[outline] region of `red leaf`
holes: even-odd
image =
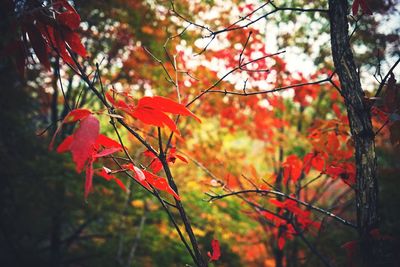
[[[69,135],[71,136],[66,137],[63,141],[57,148],[57,153],[63,153],[69,150],[74,138],[73,135]]]
[[[180,200],[180,198],[178,194],[171,188],[168,182],[165,178],[155,175],[145,170],[143,172],[146,178],[146,181],[154,187],[156,187],[155,188],[168,193],[174,196],[176,200]]]
[[[304,172],[304,173],[308,174],[311,168],[311,163],[313,156],[314,158],[314,154],[315,153],[311,152],[309,153],[304,157],[303,162],[304,170],[303,168]]]
[[[61,0],[57,3],[60,4],[66,9],[69,11],[72,11],[76,13],[76,9],[75,11],[74,7],[71,6],[67,0]],[[57,4],[56,2],[55,5]]]
[[[127,189],[121,180],[116,177],[115,176],[110,174],[111,170],[105,167],[104,167],[100,170],[102,171],[97,172],[96,174],[102,177],[106,180],[109,181],[113,180],[117,183],[120,188],[126,192],[127,190]]]
[[[284,248],[285,242],[286,242],[284,237],[279,237],[278,240],[278,246],[279,250],[282,250]]]
[[[286,206],[285,202],[282,202],[275,199],[270,199],[269,202],[279,208],[286,208]]]
[[[133,166],[133,170],[137,179],[140,181],[145,181],[146,178],[143,172],[141,171],[143,170],[141,170],[135,166]]]
[[[116,141],[100,133],[96,141],[96,144],[104,146],[106,148],[121,148],[122,150],[122,146]]]
[[[79,120],[83,119],[87,117],[92,113],[90,110],[86,109],[75,109],[71,111],[70,111],[65,118],[64,117],[63,123],[70,123],[75,122]]]
[[[275,224],[276,228],[277,227],[288,224],[286,223],[288,222],[284,219],[283,219],[268,211],[264,210],[265,211],[260,211],[260,214],[265,218]]]
[[[123,165],[123,167],[128,169],[132,171],[135,175],[134,177],[136,181],[137,181],[144,187],[150,190],[151,190],[151,188],[149,184],[147,183],[145,174],[138,168],[131,163]]]
[[[50,26],[47,26],[48,31],[50,34],[52,40],[54,40],[52,43],[62,59],[67,63],[71,65],[73,65],[75,64],[69,53],[67,51],[64,39],[63,39],[60,31],[56,30]]]
[[[352,12],[354,17],[355,16],[358,14],[359,8],[360,6],[364,14],[372,15],[372,11],[369,9],[368,5],[367,5],[365,0],[354,0],[352,7]]]
[[[40,31],[35,26],[31,25],[27,25],[27,32],[33,49],[41,64],[48,70],[50,70],[50,63],[49,58],[47,52],[47,44]]]
[[[210,259],[208,260],[212,261],[215,261],[219,259],[221,255],[219,241],[215,239],[214,239],[211,241],[212,251],[207,253]]]
[[[194,114],[183,105],[175,102],[167,98],[159,96],[156,96],[152,97],[145,97],[141,98],[138,102],[138,107],[142,106],[149,107],[151,108],[160,110],[164,112],[175,114],[179,115],[190,116],[194,118],[198,121],[201,122],[201,120]]]
[[[346,162],[342,163],[333,162],[326,170],[325,173],[336,179],[339,178],[343,181],[350,186],[351,186],[355,185],[356,181],[356,169],[354,164]]]
[[[127,192],[127,189],[121,180],[117,178],[114,179],[114,180],[118,185],[120,188],[126,192]]]
[[[80,119],[79,127],[73,135],[69,136],[58,146],[57,151],[58,153],[62,153],[68,150],[71,151],[72,157],[75,163],[77,172],[80,173],[85,168],[86,173],[85,190],[85,198],[87,198],[91,190],[94,170],[93,169],[93,164],[97,158],[103,157],[114,153],[121,150],[122,148],[119,143],[105,136],[100,137],[99,130],[99,121],[87,110],[74,110],[67,115],[63,122],[72,122]],[[122,189],[126,191],[126,188],[119,179],[109,174],[107,168],[103,167],[102,171],[98,172],[98,174],[107,180],[114,180]],[[100,144],[104,147],[109,146],[109,148],[106,148],[99,152],[98,151]],[[56,133],[60,130],[58,129]]]
[[[121,148],[117,148],[115,147],[113,148],[109,148],[105,149],[98,153],[93,156],[94,158],[98,158],[102,157],[107,156],[116,152],[121,151]]]
[[[159,127],[163,127],[166,126],[171,129],[170,130],[179,134],[179,132],[175,123],[169,116],[162,112],[157,110],[152,109],[145,107],[141,106],[143,107],[138,107],[131,113],[130,114],[144,123]]]
[[[182,161],[186,163],[189,163],[187,159],[184,157],[178,154],[176,154],[176,157]]]
[[[86,170],[85,190],[85,199],[87,199],[88,195],[92,188],[93,182],[92,184],[93,178],[93,172],[94,174],[93,165],[94,159],[90,158],[87,165]]]
[[[111,172],[111,170],[105,167],[102,167],[101,171],[97,171],[96,174],[104,178],[105,180],[109,181],[116,178],[116,177],[110,174]]]
[[[131,116],[143,122],[143,123],[159,127],[167,126],[170,130],[179,134],[179,131],[176,126],[175,123],[166,113],[174,114],[193,117],[199,121],[201,120],[197,117],[184,106],[171,100],[170,99],[158,96],[152,97],[144,97],[139,100],[137,106],[135,106],[132,104],[128,104],[121,100],[117,101],[112,97],[110,93],[107,93],[106,96],[107,100],[111,102],[115,107],[127,113]],[[131,100],[133,99],[129,94],[125,93],[124,96]]]
[[[113,97],[110,92],[107,92],[106,94],[106,98],[113,106],[117,108],[125,111],[128,112],[130,111],[131,107],[124,102],[125,101],[120,100],[116,101]]]
[[[352,7],[352,10],[353,16],[356,16],[358,12],[359,8],[359,1],[361,0],[354,0]]]
[[[80,20],[80,15],[73,11],[67,11],[56,15],[56,18],[59,23],[64,26],[71,30],[76,30],[79,28]]]
[[[156,159],[153,159],[150,165],[151,170],[155,173],[156,173],[162,170],[163,167],[161,162],[158,158],[154,158]]]
[[[302,171],[303,166],[303,162],[295,155],[291,155],[286,158],[285,162],[281,163],[284,168],[283,178],[283,183],[286,184],[290,178],[294,183],[300,178]]]
[[[84,46],[82,45],[81,40],[78,34],[72,31],[68,30],[64,31],[64,37],[66,42],[72,50],[73,51],[83,57],[85,57],[87,56],[87,52]]]
[[[75,122],[78,120],[79,120],[83,119],[87,117],[92,113],[90,110],[84,109],[75,109],[71,111],[70,111],[63,120],[62,122],[55,132],[49,145],[49,150],[52,150],[54,143],[55,139],[62,127],[64,123],[70,123]]]
[[[324,168],[325,164],[325,160],[322,156],[321,154],[318,154],[313,158],[311,163],[314,168],[319,171],[322,171]]]
[[[320,153],[314,152],[310,152],[305,156],[303,160],[304,172],[307,174],[310,170],[311,167],[319,171],[323,171],[325,163],[325,159]]]
[[[80,16],[79,15],[73,6],[70,5],[67,0],[61,0],[53,4],[55,6],[54,7],[58,8],[61,13],[57,13],[56,16],[57,21],[62,25],[67,27],[71,29],[71,30],[75,30],[79,28],[79,24],[81,20]],[[61,12],[62,7],[66,9],[66,11]]]
[[[79,127],[74,134],[74,139],[70,146],[70,148],[73,158],[74,163],[75,161],[77,172],[81,172],[84,167],[87,160],[90,159],[94,151],[94,146],[98,137],[99,133],[99,121],[92,115],[90,115],[86,118],[81,120]]]

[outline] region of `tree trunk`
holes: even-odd
[[[375,266],[374,261],[377,257],[374,256],[375,249],[369,232],[378,226],[377,200],[378,190],[378,186],[376,176],[376,162],[374,138],[374,134],[371,121],[369,105],[364,101],[364,94],[360,82],[350,45],[348,31],[348,22],[347,18],[348,10],[348,5],[347,0],[329,0],[329,12],[332,52],[335,68],[340,80],[341,86],[341,91],[347,109],[351,132],[355,147],[356,179],[356,188],[357,222],[360,240],[360,247],[362,255],[364,261],[364,265]]]

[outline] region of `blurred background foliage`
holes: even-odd
[[[55,73],[47,72],[38,64],[30,64],[23,80],[15,71],[12,60],[2,55],[0,65],[0,182],[0,266],[186,266],[191,260],[159,203],[126,177],[120,177],[129,189],[126,194],[117,185],[94,177],[94,191],[85,202],[83,195],[84,176],[76,173],[70,156],[49,151],[47,147],[55,124],[68,113]],[[205,192],[223,192],[221,181],[231,189],[250,188],[272,182],[280,172],[283,159],[291,153],[301,158],[311,151],[310,130],[321,122],[340,118],[333,108],[334,103],[345,116],[344,106],[333,87],[325,84],[303,89],[305,93],[295,93],[251,96],[243,98],[218,94],[208,94],[190,108],[204,121],[200,125],[182,118],[179,125],[185,142],[175,140],[179,153],[188,158],[188,164],[177,161],[172,169],[204,255],[211,250],[211,240],[215,238],[221,242],[221,259],[210,266],[276,266],[277,244],[273,228],[241,199],[234,197],[208,203]],[[135,96],[160,95],[176,99],[176,90],[168,80],[162,67],[143,47],[164,62],[168,59],[163,47],[175,61],[177,69],[182,70],[177,76],[183,102],[187,102],[218,79],[234,65],[248,35],[249,29],[218,36],[216,43],[196,58],[192,55],[201,51],[205,32],[192,27],[183,34],[166,42],[168,38],[181,32],[188,25],[170,11],[171,5],[169,1],[79,0],[72,1],[82,18],[81,35],[90,59],[85,65],[87,73],[94,71],[94,63],[99,63],[105,87],[129,92]],[[270,76],[245,75],[224,81],[217,87],[228,90],[242,88],[244,79],[249,79],[248,91],[264,90],[261,80],[277,87],[319,78],[332,70],[329,39],[329,25],[325,14],[289,12],[275,13],[251,28],[254,32],[254,51],[259,49],[271,52],[284,49],[290,52],[278,59],[268,61],[264,67],[272,69]],[[398,20],[399,6],[392,1],[372,0],[367,2],[376,15],[359,20],[353,40],[356,57],[361,69],[367,73],[362,81],[366,88],[377,89],[377,82],[372,78],[377,70],[387,70],[394,57],[399,55],[399,28],[392,22]],[[381,233],[389,234],[397,240],[400,236],[399,151],[390,144],[387,131],[383,130],[378,137],[380,198],[382,221]],[[174,1],[176,11],[189,19],[216,29],[226,26],[262,3],[233,1]],[[356,238],[356,233],[316,213],[313,218],[323,223],[318,232],[306,234],[308,240],[337,267],[349,264],[343,244]],[[354,196],[344,182],[324,177],[309,188],[304,198],[310,200],[316,196],[318,205],[329,208],[350,220],[355,220]],[[64,66],[60,71],[69,106],[101,109],[100,104],[77,75]],[[320,262],[299,237],[287,242],[284,249],[284,266],[321,266]],[[143,154],[144,150],[128,133],[122,133],[124,142],[133,156],[145,165],[151,163]],[[274,1],[277,6],[317,8],[327,8],[327,1],[287,1]],[[131,120],[150,143],[156,144],[151,136],[157,133],[153,128]],[[106,116],[100,116],[103,134],[116,138]],[[2,34],[0,46],[6,45],[8,35],[12,35],[6,19],[1,22]],[[396,249],[397,241],[390,243],[389,255],[382,255],[386,265]],[[313,63],[309,73],[299,73],[303,61]],[[255,196],[250,199],[266,207],[271,206],[265,198]],[[309,181],[319,174],[314,169],[303,181]],[[166,71],[174,73],[173,64],[165,63]],[[65,126],[64,137],[74,130]],[[54,58],[51,65],[58,64]]]

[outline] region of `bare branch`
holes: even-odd
[[[222,195],[214,195],[210,196],[210,201],[224,198],[236,195],[240,195],[244,194],[253,193],[264,195],[272,194],[273,195],[283,197],[294,201],[306,207],[319,212],[332,218],[338,221],[347,226],[351,227],[355,229],[357,228],[354,224],[328,211],[324,209],[315,206],[291,196],[286,194],[279,191],[271,190],[265,190],[256,189],[252,190],[245,190],[233,192]]]

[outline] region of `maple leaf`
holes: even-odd
[[[81,172],[89,158],[93,155],[94,149],[94,145],[98,137],[100,128],[98,120],[93,115],[89,115],[89,116],[81,120],[79,127],[74,134],[74,137],[69,148],[71,152],[73,157],[73,161],[74,161],[76,165],[76,169],[78,173]]]
[[[64,30],[64,39],[71,49],[73,51],[79,55],[83,57],[85,57],[87,56],[87,52],[84,46],[82,45],[79,34],[70,30]]]
[[[63,120],[62,122],[55,132],[49,145],[49,150],[52,150],[54,143],[55,139],[62,127],[65,123],[72,123],[85,118],[92,114],[93,113],[89,110],[85,109],[75,109],[71,111],[70,111]]]
[[[122,150],[122,147],[120,143],[102,134],[99,134],[97,139],[96,142],[97,145],[101,145],[107,148],[121,148]]]
[[[159,127],[167,126],[170,130],[178,134],[180,133],[175,123],[166,113],[185,116],[191,116],[201,123],[201,120],[194,114],[183,105],[175,102],[173,100],[163,97],[159,96],[149,97],[144,97],[138,100],[137,106],[131,103],[127,103],[121,100],[116,101],[108,91],[106,95],[107,100],[111,102],[113,106],[127,113],[131,116],[143,122],[143,123]],[[132,101],[133,101],[133,97],[127,93],[124,93],[125,97]]]
[[[218,240],[214,239],[211,242],[212,252],[209,251],[207,254],[209,258],[209,261],[215,261],[219,259],[221,255],[220,249],[220,245]]]
[[[179,196],[170,186],[168,182],[165,178],[158,176],[145,170],[143,170],[143,173],[145,177],[147,182],[155,188],[168,193],[169,194],[171,194],[175,199],[180,201],[181,200]]]
[[[84,109],[77,109],[70,112],[65,118],[53,137],[50,147],[51,147],[55,137],[61,126],[65,123],[80,121],[78,129],[71,135],[65,138],[57,148],[57,153],[62,153],[70,151],[78,173],[82,172],[85,168],[86,175],[85,186],[85,197],[86,199],[92,187],[93,183],[92,181],[94,172],[93,165],[98,158],[104,157],[122,150],[122,146],[115,141],[99,133],[100,129],[100,124],[97,118],[92,115],[91,111]],[[124,187],[122,183],[118,180],[115,181],[122,187]]]

